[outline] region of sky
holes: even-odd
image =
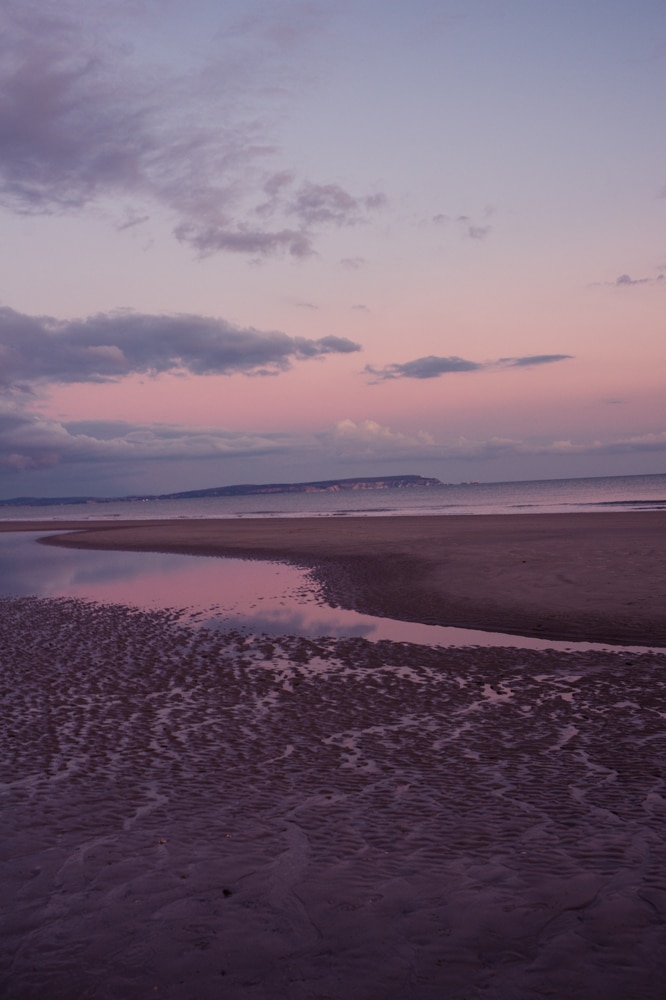
[[[459,483],[666,472],[666,133],[666,3],[654,0],[218,0],[0,0],[0,498],[175,492],[223,485],[410,474]]]

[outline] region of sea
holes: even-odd
[[[507,482],[467,482],[425,487],[377,489],[196,498],[171,500],[128,500],[92,501],[76,504],[0,506],[0,520],[103,520],[126,519],[318,517],[424,515],[468,515],[665,509],[666,505],[666,474],[578,478]]]
[[[47,530],[0,533],[0,596],[62,598],[172,612],[184,626],[239,632],[247,636],[355,637],[436,646],[507,646],[525,649],[614,649],[609,645],[535,638],[380,618],[325,604],[312,575],[306,568],[282,563],[164,553],[108,551],[60,548],[38,544],[38,539],[52,532]],[[129,501],[41,507],[1,507],[0,520],[53,522],[53,534],[61,521],[172,518],[324,517],[469,514],[473,515],[560,512],[653,510],[666,508],[666,474],[659,475],[498,483],[466,483],[428,487],[324,493],[284,494],[160,501]],[[622,647],[624,653],[649,647]]]

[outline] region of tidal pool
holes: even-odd
[[[183,622],[223,630],[236,630],[248,634],[349,637],[416,643],[431,646],[501,646],[529,649],[615,649],[638,652],[648,647],[617,647],[592,643],[577,643],[401,621],[367,615],[327,605],[309,571],[289,564],[209,556],[62,548],[38,544],[38,539],[46,536],[43,532],[0,533],[0,593],[8,595],[75,598],[107,604],[118,604],[147,609],[168,609],[176,611]]]

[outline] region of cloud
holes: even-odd
[[[373,459],[396,461],[414,458],[431,461],[464,460],[484,462],[514,456],[535,456],[548,455],[563,457],[574,455],[610,455],[653,452],[658,453],[666,452],[666,430],[642,435],[630,436],[608,441],[574,442],[570,440],[536,441],[497,437],[477,441],[462,437],[455,441],[441,442],[423,430],[411,435],[394,430],[371,420],[360,421],[340,420],[327,434],[320,436],[324,447],[332,449],[336,455],[346,458]]]
[[[374,384],[385,381],[403,378],[428,379],[437,378],[445,374],[486,370],[510,367],[527,367],[553,363],[574,357],[567,354],[545,354],[511,358],[504,358],[494,361],[481,363],[468,360],[455,356],[448,357],[430,356],[399,364],[390,364],[382,368],[366,365],[363,371],[370,376],[370,382]]]
[[[343,419],[317,437],[322,449],[338,458],[369,461],[373,460],[398,461],[417,459],[430,462],[451,460],[488,461],[513,456],[527,456],[608,455],[651,452],[666,452],[666,431],[626,437],[609,441],[575,442],[568,440],[536,441],[497,437],[477,441],[462,437],[453,441],[439,441],[431,434],[423,430],[411,434],[396,430],[369,419],[360,421]]]
[[[174,232],[178,240],[189,244],[203,257],[223,251],[261,257],[273,255],[283,251],[296,258],[304,259],[315,254],[313,236],[301,231],[286,229],[276,231],[263,231],[259,229],[252,229],[242,224],[235,230],[220,226],[187,222],[177,226]]]
[[[656,283],[664,280],[664,274],[660,274],[655,278],[650,278],[646,277],[633,279],[627,274],[622,274],[613,282],[611,284],[617,287],[624,287]]]
[[[325,185],[305,183],[296,193],[288,208],[289,213],[295,215],[307,226],[324,223],[331,223],[337,226],[354,225],[361,221],[368,212],[384,207],[386,200],[385,196],[380,194],[358,198],[352,196],[336,184]]]
[[[645,278],[633,279],[627,274],[622,274],[617,278],[613,284],[616,286],[628,286],[648,283],[649,279]]]
[[[432,224],[442,227],[452,222],[458,227],[458,231],[462,237],[478,241],[484,240],[489,235],[492,230],[492,226],[487,222],[482,223],[473,219],[467,215],[460,215],[453,217],[443,213],[438,213],[431,217]],[[491,206],[487,206],[483,213],[484,220],[488,220],[495,213],[495,209]]]
[[[350,353],[361,349],[359,345],[343,337],[329,336],[314,340],[235,326],[221,319],[190,315],[153,315],[122,311],[98,314],[85,319],[65,320],[21,314],[8,308],[0,308],[0,384],[7,387],[28,383],[114,382],[132,374],[156,375],[169,372],[185,372],[195,375],[225,374],[268,375],[289,369],[294,361],[321,358],[329,354]]]
[[[596,282],[592,283],[591,287],[596,287],[600,286],[619,288],[626,288],[647,285],[652,285],[664,282],[666,276],[664,273],[664,264],[656,269],[660,272],[654,277],[647,277],[633,278],[627,273],[620,274],[614,281]]]
[[[431,462],[455,461],[490,462],[516,456],[606,456],[622,454],[666,453],[666,430],[604,441],[576,442],[569,440],[535,441],[496,437],[481,440],[461,439],[441,442],[424,430],[406,433],[370,420],[342,419],[320,432],[237,432],[217,427],[196,427],[166,423],[149,424],[99,420],[59,421],[26,411],[18,404],[6,399],[0,403],[0,465],[8,485],[12,473],[20,478],[20,492],[25,493],[26,475],[43,474],[60,466],[86,468],[89,475],[98,476],[105,469],[115,493],[124,491],[116,485],[147,462],[192,463],[198,461],[271,457],[289,463],[306,455],[334,466],[335,462],[397,462],[421,460]],[[184,476],[173,464],[173,481]],[[71,473],[59,473],[61,483]],[[151,492],[150,486],[139,488],[138,492]],[[59,486],[57,494],[69,492]]]
[[[610,455],[652,452],[666,452],[666,430],[664,431],[620,438],[612,441],[574,442],[567,439],[548,442],[535,442],[512,439],[494,438],[479,442],[470,441],[464,438],[454,445],[444,446],[445,457],[471,459],[492,459],[508,455],[551,455],[556,456],[579,455]]]
[[[459,216],[456,221],[461,227],[463,232],[468,238],[479,241],[484,239],[491,231],[492,227],[489,225],[481,225],[474,223],[468,216]]]
[[[428,356],[400,364],[390,364],[380,369],[367,365],[364,370],[370,376],[373,383],[401,378],[431,379],[439,377],[444,374],[456,372],[468,372],[482,369],[484,365],[457,357],[448,357]]]
[[[383,458],[389,461],[418,457],[436,457],[439,451],[431,435],[423,431],[410,435],[391,429],[371,420],[357,422],[346,419],[319,433],[261,432],[250,434],[215,428],[195,428],[179,424],[138,424],[121,421],[87,420],[62,422],[27,412],[6,401],[0,405],[0,467],[7,472],[23,473],[70,464],[117,466],[149,461],[187,461],[279,455],[291,456],[309,453],[320,458],[323,453],[331,458]]]
[[[320,436],[322,440],[332,446],[336,454],[348,457],[389,457],[393,460],[417,455],[421,457],[432,457],[436,447],[434,437],[423,430],[411,435],[393,430],[372,420],[354,421],[350,419],[343,419],[335,423],[332,431]]]
[[[555,363],[564,360],[572,359],[573,355],[563,354],[544,354],[542,355],[531,355],[515,358],[504,358],[499,360],[498,364],[509,367],[527,367]]]
[[[191,58],[195,46],[182,45],[177,62],[161,49],[157,8],[118,4],[90,6],[76,0],[51,6],[29,0],[4,0],[0,16],[0,204],[18,213],[45,214],[80,211],[120,199],[131,208],[120,229],[146,221],[155,206],[169,215],[176,236],[202,256],[223,251],[257,257],[281,253],[304,259],[315,252],[316,228],[356,224],[384,205],[383,194],[352,195],[337,184],[298,180],[290,169],[274,169],[278,155],[266,102],[276,110],[295,84],[298,47],[319,24],[314,5],[298,5],[303,15],[311,8],[308,31],[301,29],[292,6],[255,16],[209,39],[208,53]],[[153,63],[139,62],[136,52],[152,52]],[[140,31],[151,34],[145,47]]]
[[[0,467],[8,471],[21,472],[49,468],[63,464],[129,463],[162,460],[188,460],[260,456],[278,453],[293,446],[290,438],[276,433],[254,434],[235,433],[217,428],[195,428],[174,424],[132,424],[119,421],[96,421],[62,422],[9,407],[5,402],[0,410]]]

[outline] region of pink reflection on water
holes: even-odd
[[[175,554],[67,549],[34,544],[38,533],[0,535],[0,592],[78,598],[104,603],[128,605],[144,609],[175,609],[184,622],[220,629],[236,629],[248,634],[259,634],[345,637],[352,636],[436,646],[501,646],[528,649],[621,649],[624,653],[646,647],[618,647],[589,643],[575,643],[378,618],[325,604],[315,583],[304,569],[281,563]]]
[[[209,608],[218,602],[226,607],[249,610],[263,603],[267,606],[285,606],[296,591],[303,591],[309,586],[304,571],[290,566],[221,558],[178,556],[153,567],[154,554],[131,554],[139,559],[145,559],[146,565],[139,575],[118,579],[71,582],[68,587],[70,596],[88,597],[104,603],[125,603],[144,608]]]

